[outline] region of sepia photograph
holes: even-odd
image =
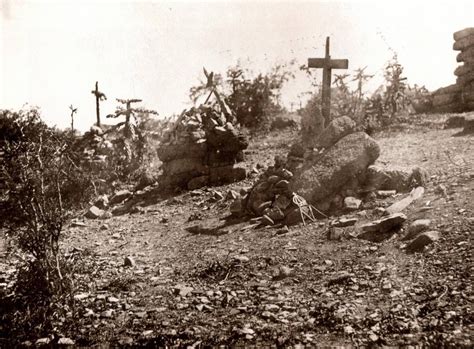
[[[473,299],[474,163],[474,1],[370,0],[0,0],[0,348],[340,348],[473,348],[474,335]]]

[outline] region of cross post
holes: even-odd
[[[330,39],[328,36],[326,39],[325,54],[325,58],[308,58],[308,68],[323,68],[322,93],[322,103],[321,112],[323,117],[325,121],[325,127],[329,124],[330,120],[330,111],[331,89],[331,77],[332,69],[348,69],[348,59],[331,59],[330,52]]]

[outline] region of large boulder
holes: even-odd
[[[347,135],[351,133],[356,128],[356,124],[351,118],[346,116],[342,116],[335,119],[331,121],[329,125],[324,129],[318,138],[314,139],[314,143],[312,145],[313,148],[328,148],[333,145],[342,138]]]
[[[380,149],[376,141],[362,131],[345,136],[332,147],[325,151],[322,155],[316,154],[308,158],[300,169],[299,168],[290,184],[290,190],[296,192],[307,200],[312,203],[316,203],[330,197],[335,194],[349,182],[355,178],[363,175],[369,165],[373,164],[380,154]]]
[[[162,167],[163,173],[169,176],[185,173],[189,173],[195,176],[199,176],[201,175],[208,174],[209,170],[198,158],[182,158],[178,159],[172,160],[163,164]]]
[[[174,159],[191,158],[198,158],[202,159],[206,156],[207,152],[207,143],[195,143],[190,139],[186,139],[182,142],[173,144],[164,144],[160,145],[157,149],[157,154],[159,158],[162,162],[166,162],[170,161]]]
[[[474,115],[469,115],[471,116],[466,116],[464,124],[464,128],[463,133],[467,134],[471,134],[474,133]]]

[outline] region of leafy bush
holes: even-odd
[[[271,116],[281,112],[283,108],[280,103],[280,92],[285,83],[294,77],[290,67],[294,62],[287,64],[277,64],[267,73],[260,73],[253,77],[250,71],[238,65],[228,68],[226,74],[227,78],[225,81],[221,74],[210,74],[206,82],[201,81],[200,85],[190,88],[190,99],[195,103],[202,96],[209,92],[210,87],[220,90],[220,95],[226,95],[225,101],[234,112],[238,121],[241,125],[251,129],[258,129],[270,126]]]

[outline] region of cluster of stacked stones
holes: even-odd
[[[304,221],[306,217],[321,218],[322,215],[336,214],[358,209],[364,201],[370,201],[374,195],[389,191],[393,193],[406,191],[426,183],[427,177],[425,171],[417,167],[409,169],[385,168],[373,164],[381,153],[377,142],[364,132],[356,131],[356,123],[346,115],[334,119],[326,128],[317,130],[317,127],[302,129],[302,140],[293,145],[286,159],[276,159],[275,166],[269,168],[259,179],[251,189],[242,191],[242,197],[232,203],[230,209],[233,215],[251,215],[260,217],[259,222],[268,225],[280,223],[291,225]],[[310,120],[303,120],[304,124],[315,125],[323,125],[318,115]]]
[[[251,189],[241,189],[241,197],[236,199],[230,206],[230,210],[233,215],[238,216],[248,215],[252,216],[261,217],[256,221],[264,225],[271,225],[280,224],[291,225],[301,221],[301,217],[300,206],[307,207],[306,200],[301,201],[295,200],[295,195],[289,188],[293,176],[292,172],[284,168],[282,163],[276,159],[275,165],[268,168],[257,180]]]
[[[243,161],[243,151],[248,145],[248,141],[238,128],[235,117],[225,103],[221,102],[207,103],[187,110],[165,131],[162,142],[157,150],[158,156],[163,163],[161,167],[162,173],[159,179],[160,186],[165,189],[182,188],[192,190],[209,185],[218,185],[238,181],[246,178],[246,172],[244,168],[236,167],[236,163]]]
[[[453,50],[460,51],[457,57],[457,62],[463,62],[453,71],[456,77],[456,83],[439,89],[433,93],[433,106],[436,112],[457,112],[470,111],[474,110],[474,27],[461,30],[453,34],[454,39]]]

